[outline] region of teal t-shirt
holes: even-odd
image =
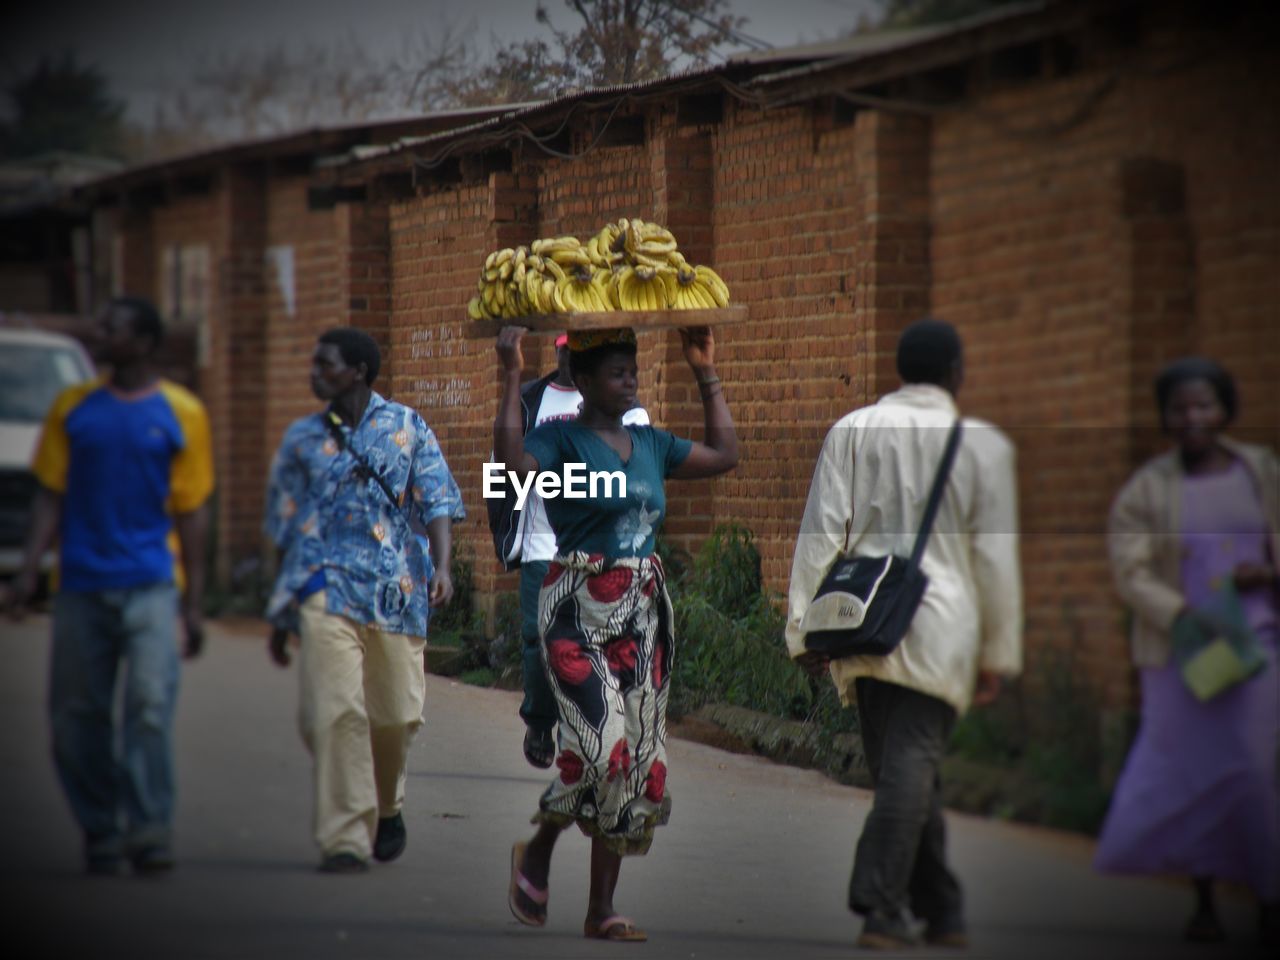
[[[538,463],[540,471],[552,471],[563,478],[565,464],[584,464],[574,487],[585,490],[587,496],[577,499],[561,495],[544,499],[548,520],[556,536],[559,553],[580,552],[603,554],[606,558],[645,557],[653,553],[656,533],[665,515],[664,481],[688,456],[693,443],[651,426],[626,426],[632,441],[632,453],[626,463],[607,442],[592,430],[572,421],[553,421],[536,428],[525,437],[525,449]],[[597,482],[593,496],[588,476],[591,472],[621,472],[625,477],[625,496],[618,496],[620,483]]]

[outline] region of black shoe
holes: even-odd
[[[919,942],[906,915],[902,912],[891,913],[875,908],[866,917],[861,935],[856,942],[856,946],[866,949],[882,949],[886,950],[903,949],[916,946]]]
[[[394,860],[402,854],[407,845],[407,834],[402,815],[398,813],[390,817],[379,819],[377,831],[373,849],[373,857],[380,862],[389,862]]]
[[[346,852],[324,855],[318,869],[321,873],[344,874],[356,874],[368,872],[369,868],[367,861],[353,854]]]
[[[139,874],[157,874],[170,871],[174,868],[175,862],[172,853],[167,847],[161,846],[145,847],[139,850],[131,856],[131,863],[134,871]]]

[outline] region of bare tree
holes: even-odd
[[[391,113],[399,105],[391,74],[352,37],[332,44],[312,43],[296,49],[279,42],[266,48],[231,51],[206,56],[197,66],[187,98],[201,109],[215,128],[224,127],[241,136],[256,137],[305,127]]]
[[[481,60],[472,40],[475,30],[474,22],[462,27],[450,21],[437,22],[433,29],[406,38],[399,55],[383,66],[402,109],[427,112],[468,105],[460,94],[477,71],[475,64]]]
[[[548,99],[571,89],[653,80],[681,67],[709,64],[722,49],[757,43],[740,32],[745,19],[725,12],[728,0],[563,0],[573,26],[562,29],[540,2],[534,20],[548,35],[504,45],[494,42],[494,54],[482,61],[473,42],[474,23],[462,28],[448,22],[405,38],[397,55],[374,57],[352,36],[330,44],[312,43],[300,47],[278,42],[264,47],[207,53],[198,59],[191,82],[175,91],[157,110],[151,129],[133,133],[134,150],[149,157],[202,148],[219,141],[267,136],[310,127],[471,106]]]
[[[457,74],[442,92],[447,101],[463,107],[505,103],[528,102],[552,98],[561,90],[573,84],[573,72],[564,62],[553,55],[547,43],[540,39],[520,42],[497,48],[490,61],[471,71]]]
[[[535,19],[551,36],[551,43],[538,39],[501,46],[489,62],[462,79],[453,92],[458,101],[473,104],[549,98],[568,89],[614,85],[653,80],[669,74],[676,67],[705,65],[713,60],[720,49],[758,43],[740,32],[746,19],[725,12],[726,0],[564,0],[574,25],[566,29],[558,27],[542,2],[536,8]]]
[[[130,131],[133,151],[149,158],[198,149],[220,141],[269,136],[310,127],[380,119],[449,108],[463,103],[460,93],[478,58],[465,30],[447,22],[403,39],[399,52],[388,56],[374,56],[352,36],[332,42],[293,46],[280,42],[257,48],[209,51],[198,57],[190,79],[160,103],[149,127]]]

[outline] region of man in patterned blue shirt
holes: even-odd
[[[451,521],[464,518],[460,492],[432,431],[413,409],[387,400],[371,389],[381,361],[377,345],[364,331],[339,327],[321,335],[312,358],[311,388],[327,409],[295,421],[286,431],[270,472],[265,528],[282,553],[279,573],[267,613],[275,624],[269,647],[277,664],[288,665],[286,614],[296,609],[300,646],[300,729],[315,763],[315,838],[322,852],[321,871],[340,873],[365,872],[370,855],[383,862],[397,858],[407,845],[402,814],[409,744],[420,725],[425,693],[423,657],[430,608],[445,605],[454,592],[450,577]]]

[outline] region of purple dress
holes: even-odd
[[[1267,656],[1267,666],[1251,678],[1203,704],[1188,690],[1175,665],[1141,670],[1141,727],[1117,786],[1096,853],[1095,866],[1103,872],[1215,877],[1246,884],[1264,901],[1280,900],[1280,675],[1277,671],[1278,613],[1274,590],[1262,589],[1240,594],[1245,613]],[[1259,497],[1248,469],[1237,460],[1227,472],[1183,478],[1181,587],[1189,605],[1200,606],[1239,563],[1268,561],[1266,547],[1268,531]]]

